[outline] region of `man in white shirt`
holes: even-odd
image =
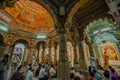
[[[44,78],[46,74],[44,67],[44,65],[43,65],[39,72],[39,80],[44,80]]]
[[[54,70],[53,65],[51,65],[51,67],[49,71],[50,77],[53,78],[54,78],[54,77],[56,73],[55,68]]]
[[[30,66],[29,70],[26,75],[26,79],[24,80],[34,80],[34,76],[32,68]]]

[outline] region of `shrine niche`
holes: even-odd
[[[105,62],[109,64],[110,65],[118,65],[120,64],[119,55],[120,54],[118,48],[118,41],[117,36],[119,35],[115,33],[117,33],[117,29],[116,31],[117,28],[115,23],[111,20],[106,18],[102,19],[101,18],[97,20],[93,20],[95,21],[89,23],[89,25],[88,25],[86,30],[87,36],[89,42],[92,43],[93,48],[95,57],[96,57],[99,63],[103,65]]]
[[[37,3],[30,0],[18,0],[20,1],[16,1],[15,5],[12,7],[11,8],[7,7],[5,10],[5,13],[4,11],[0,11],[3,12],[3,16],[5,14],[7,17],[8,18],[11,20],[9,23],[11,26],[15,26],[14,27],[24,31],[33,32],[50,32],[54,30],[54,22],[52,17],[48,11],[44,7]],[[4,21],[8,23],[8,21],[6,20]]]

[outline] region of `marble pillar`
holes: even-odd
[[[87,43],[89,48],[90,56],[94,56],[94,50],[92,44],[93,43]]]
[[[49,44],[48,49],[48,53],[49,51],[48,56],[48,63],[50,64],[52,62],[51,51],[51,46]]]
[[[28,53],[29,49],[27,47],[25,50],[23,61],[23,65],[26,66],[27,62]]]
[[[45,63],[45,45],[42,45],[42,49],[41,58],[42,58],[41,63]]]
[[[40,48],[39,46],[36,50],[37,56],[36,60],[37,62],[38,64],[40,60],[39,58],[40,52]]]
[[[31,48],[29,48],[27,59],[27,64],[32,64],[33,53],[33,49]]]
[[[120,28],[120,0],[106,0],[106,1],[111,13],[119,26]]]
[[[55,52],[54,55],[55,53],[54,58],[54,64],[58,63],[57,62],[57,44],[55,44],[54,47]]]
[[[89,43],[88,46],[89,46],[90,54],[90,65],[96,67],[97,67],[97,61],[95,56],[94,55],[94,49],[93,44]]]
[[[79,62],[81,70],[84,72],[87,70],[87,63],[85,61],[84,49],[83,46],[82,41],[80,41],[78,46],[79,50]]]
[[[78,63],[78,59],[77,50],[77,45],[75,45],[74,48],[74,64]]]
[[[70,74],[69,70],[70,72],[69,67],[69,63],[67,55],[67,51],[66,40],[66,33],[64,29],[61,29],[59,32],[59,55],[58,68],[58,80],[71,80],[69,78]]]

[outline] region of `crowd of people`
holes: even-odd
[[[120,76],[115,70],[113,67],[106,65],[106,62],[105,65],[103,67],[100,65],[98,65],[98,67],[89,66],[87,71],[84,75],[83,73],[80,69],[78,65],[77,66],[75,65],[73,69],[73,67],[71,68],[70,79],[73,80],[120,80]]]
[[[57,78],[57,69],[56,65],[45,63],[47,64],[39,64],[37,68],[35,68],[31,65],[33,64],[29,64],[25,69],[25,70],[22,69],[22,65],[21,64],[13,74],[11,78],[11,80],[54,80],[52,79]]]
[[[106,66],[102,67],[101,65],[98,65],[98,68],[97,68],[90,66],[89,65],[88,71],[89,75],[88,75],[86,80],[120,80],[120,75],[116,72],[114,68],[110,66]],[[106,63],[105,62],[105,64],[106,64]],[[107,67],[108,67],[108,68],[107,69]]]
[[[52,64],[44,63],[40,63],[36,65],[29,64],[28,66],[24,67],[21,65],[15,70],[14,71],[11,75],[10,79],[8,80],[57,80],[57,64],[54,64],[50,63]],[[115,70],[112,66],[110,66],[105,63],[103,66],[99,65],[97,67],[89,66],[87,70],[85,71],[87,72],[83,72],[83,70],[81,70],[80,66],[77,62],[74,66],[75,67],[70,67],[70,80],[120,80],[120,76]],[[8,61],[8,58],[4,57],[2,58],[0,58],[0,80],[4,80],[2,76],[3,76],[4,72],[3,69],[4,71],[4,65],[6,65]]]

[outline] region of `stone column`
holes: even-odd
[[[79,41],[79,46],[78,44],[79,52],[79,61],[81,70],[84,72],[87,70],[87,65],[85,61],[85,57],[84,52],[82,41]]]
[[[92,44],[88,44],[90,52],[90,56],[94,56],[94,53]]]
[[[39,63],[39,59],[40,51],[40,47],[39,45],[36,49],[37,56],[36,59],[37,63]]]
[[[59,32],[59,55],[58,68],[58,80],[70,80],[69,77],[70,76],[69,71],[69,63],[67,55],[67,51],[66,40],[66,33],[65,29],[60,29]]]
[[[26,47],[23,60],[23,65],[26,66],[27,65],[27,61],[28,53],[29,49]]]
[[[110,9],[110,11],[116,21],[120,28],[120,0],[106,0],[107,4]]]
[[[28,52],[27,60],[27,64],[32,64],[33,53],[33,49],[32,48],[28,48],[29,51]]]
[[[58,63],[57,62],[57,43],[55,43],[54,46],[55,53],[53,54],[55,54],[54,57],[54,64]]]
[[[75,48],[77,48],[77,44],[75,44],[74,47],[74,63],[75,65],[78,61],[77,49]]]
[[[96,59],[94,55],[94,49],[92,48],[94,48],[91,43],[88,43],[89,48],[90,52],[90,62],[91,66],[97,67],[97,64]]]
[[[41,53],[42,57],[41,55],[42,61],[40,62],[45,63],[45,54],[44,56],[45,50],[45,45],[42,45],[42,55]]]
[[[49,51],[48,58],[48,63],[51,63],[52,62],[51,59],[52,61],[51,56],[51,47],[53,46],[49,45],[48,48],[48,53]]]

